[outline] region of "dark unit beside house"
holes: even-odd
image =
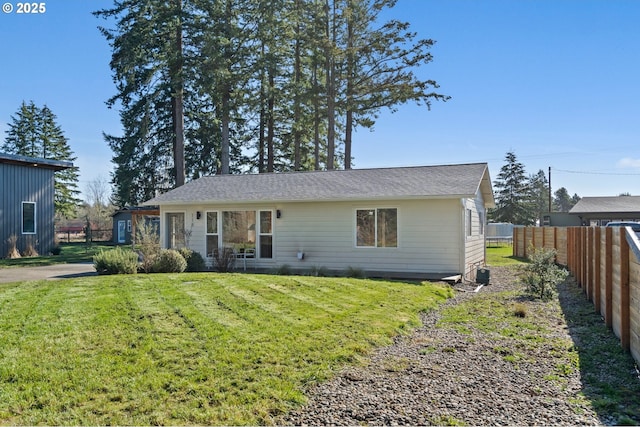
[[[48,252],[55,246],[54,213],[54,172],[74,166],[71,162],[60,161],[0,153],[0,258],[4,258],[8,252],[8,238],[14,234],[17,238],[17,249],[22,252],[30,243],[41,255]]]

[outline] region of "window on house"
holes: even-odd
[[[256,211],[224,211],[223,214],[222,232],[223,244],[226,247],[230,247],[241,253],[245,248],[255,248],[256,244]]]
[[[397,218],[397,209],[393,208],[385,208],[383,209],[360,209],[356,210],[356,247],[398,247]]]
[[[218,217],[218,212],[206,212],[206,252],[207,256],[213,256],[214,251],[219,248],[219,240]]]
[[[260,234],[259,236],[260,240],[259,247],[260,251],[259,254],[260,258],[272,258],[273,254],[272,246],[273,242],[273,228],[272,217],[273,219],[272,211],[260,211]]]
[[[484,214],[481,212],[479,212],[479,233],[480,235],[484,235]]]
[[[130,233],[132,229],[132,224],[131,220],[127,220],[127,231]]]
[[[471,236],[472,234],[472,213],[471,209],[467,209],[466,212],[466,232],[467,236]]]
[[[22,202],[22,234],[36,234],[36,202]]]
[[[167,247],[173,249],[179,249],[185,246],[185,217],[184,213],[166,213],[167,223],[167,236],[168,240],[167,243]]]

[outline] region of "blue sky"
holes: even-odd
[[[640,196],[640,0],[401,0],[386,16],[408,21],[420,37],[436,39],[433,62],[417,71],[420,76],[438,81],[441,93],[452,96],[451,101],[434,103],[431,110],[413,105],[403,105],[393,114],[383,111],[373,131],[359,129],[354,136],[354,163],[357,168],[488,162],[492,179],[496,179],[507,152],[512,150],[529,174],[552,167],[552,190],[562,187],[581,196],[609,196],[627,192]],[[7,124],[24,100],[51,107],[77,155],[81,176],[80,188],[84,190],[88,181],[101,177],[108,180],[112,154],[101,133],[121,134],[118,112],[107,108],[104,101],[116,93],[109,68],[110,48],[96,27],[103,23],[89,12],[113,5],[110,0],[45,0],[46,12],[39,15],[16,14],[17,1],[0,1],[14,6],[13,13],[0,13],[0,39],[2,43],[2,64],[0,68],[0,138],[4,139]]]

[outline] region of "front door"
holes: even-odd
[[[122,220],[118,220],[118,243],[125,243],[126,241],[126,221]]]

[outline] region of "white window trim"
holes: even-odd
[[[37,234],[37,204],[36,202],[26,201],[22,201],[21,206],[21,230],[23,235],[33,235]],[[25,232],[24,227],[24,208],[25,204],[29,204],[33,205],[33,221],[34,225],[33,227],[34,231],[32,232]]]
[[[395,250],[401,248],[400,235],[401,226],[400,221],[400,209],[396,206],[380,206],[378,207],[358,207],[353,210],[353,213],[354,247],[360,249]],[[383,210],[386,209],[396,209],[396,225],[397,223],[396,233],[397,245],[394,247],[386,247],[378,246],[378,235],[377,237],[378,229],[377,225],[378,217],[378,210]],[[375,211],[375,222],[374,226],[375,238],[375,246],[359,246],[358,243],[357,212],[361,210],[371,210]]]
[[[274,234],[276,214],[274,209],[258,209],[257,212],[256,224],[257,232],[256,253],[256,258],[262,258],[262,254],[260,252],[260,237],[264,235],[265,236],[271,236],[271,244],[272,258],[263,258],[267,260],[271,260],[275,258],[274,237],[273,239]],[[271,212],[271,233],[263,233],[261,227],[261,222],[260,213],[263,212]]]
[[[180,211],[166,211],[162,212],[164,220],[161,220],[161,225],[164,224],[164,226],[161,232],[162,239],[164,248],[169,248],[169,225],[167,220],[167,216],[171,214],[184,214],[185,227],[186,229],[187,212],[184,210]]]
[[[218,249],[220,249],[222,242],[221,234],[222,224],[221,225],[222,218],[221,211],[217,210],[208,210],[204,212],[205,225],[204,229],[205,233],[205,243],[204,241],[205,249],[205,253],[207,250],[207,236],[211,235],[212,236],[218,236]],[[208,213],[216,213],[217,217],[217,228],[216,233],[208,233],[207,222]],[[207,257],[210,254],[206,254]]]

